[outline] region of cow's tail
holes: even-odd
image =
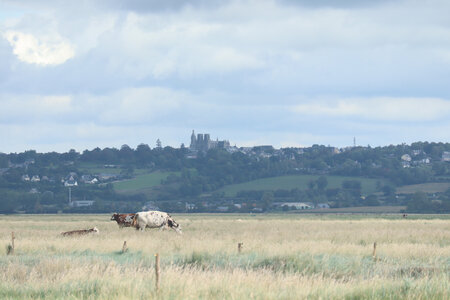
[[[133,225],[131,226],[137,228],[137,222],[138,214],[135,214],[131,225]]]

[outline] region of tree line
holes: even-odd
[[[266,209],[270,207],[269,202],[285,199],[291,201],[326,202],[335,207],[342,207],[360,205],[400,204],[417,203],[407,206],[412,210],[417,210],[429,201],[434,201],[429,207],[439,206],[433,199],[419,200],[406,197],[399,199],[395,197],[395,187],[402,185],[450,180],[450,164],[442,159],[443,153],[450,150],[450,143],[438,143],[418,142],[410,145],[393,145],[382,147],[353,147],[336,151],[334,147],[320,145],[304,148],[264,149],[255,147],[252,151],[217,149],[196,153],[196,159],[190,156],[190,150],[186,148],[159,147],[153,148],[146,144],[140,144],[134,149],[127,145],[117,148],[97,148],[80,152],[73,150],[63,153],[52,152],[41,153],[31,150],[20,153],[0,154],[0,212],[9,212],[15,209],[26,209],[32,211],[42,211],[52,206],[57,210],[66,208],[67,192],[62,186],[59,180],[71,172],[80,173],[80,166],[84,163],[120,166],[122,176],[130,178],[134,176],[136,170],[143,169],[150,171],[169,171],[174,173],[162,181],[160,186],[151,194],[125,195],[116,193],[110,184],[78,187],[74,196],[98,200],[96,209],[101,210],[110,207],[138,206],[148,201],[155,201],[161,205],[172,205],[177,208],[182,207],[181,202],[200,202],[206,199],[219,205],[228,201],[254,202]],[[307,189],[277,190],[267,194],[256,191],[242,191],[232,200],[217,192],[221,187],[262,178],[294,174],[307,174],[320,176],[317,181],[309,183]],[[45,175],[54,181],[40,184],[42,191],[37,194],[29,193],[30,184],[26,184],[20,179],[24,173]],[[379,179],[378,194],[362,196],[360,183],[356,178],[370,178]],[[341,187],[332,189],[327,187],[326,177],[330,175],[353,176],[356,180],[343,183]],[[401,158],[405,155],[409,155],[410,160]]]

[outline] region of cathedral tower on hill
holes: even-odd
[[[210,138],[210,134],[206,133],[207,134],[198,133],[196,137],[194,130],[192,130],[190,147],[189,147],[191,151],[198,151],[205,152],[211,149],[218,148],[225,148],[230,146],[230,142],[226,140],[220,141],[217,139],[216,141],[212,141]]]

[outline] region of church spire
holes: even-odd
[[[192,131],[191,140],[190,148],[193,149],[197,148],[196,147],[196,142],[197,142],[195,134],[193,129]]]

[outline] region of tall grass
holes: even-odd
[[[180,236],[170,231],[154,231],[138,232],[130,228],[120,229],[105,215],[78,215],[58,216],[0,216],[0,242],[3,250],[10,242],[10,231],[16,231],[15,255],[6,256],[6,252],[0,256],[0,299],[120,299],[139,298],[180,299],[381,299],[444,299],[450,297],[450,221],[446,219],[417,219],[413,220],[370,218],[348,219],[344,218],[300,216],[236,216],[186,215],[174,217],[183,227],[184,234]],[[59,233],[68,230],[94,227],[100,228],[100,235],[71,238],[60,237]],[[161,290],[157,295],[154,290],[154,253],[161,253]],[[377,241],[377,262],[372,259],[372,246]],[[125,239],[130,250],[122,254],[120,250]],[[240,255],[237,250],[237,242],[245,243]]]

